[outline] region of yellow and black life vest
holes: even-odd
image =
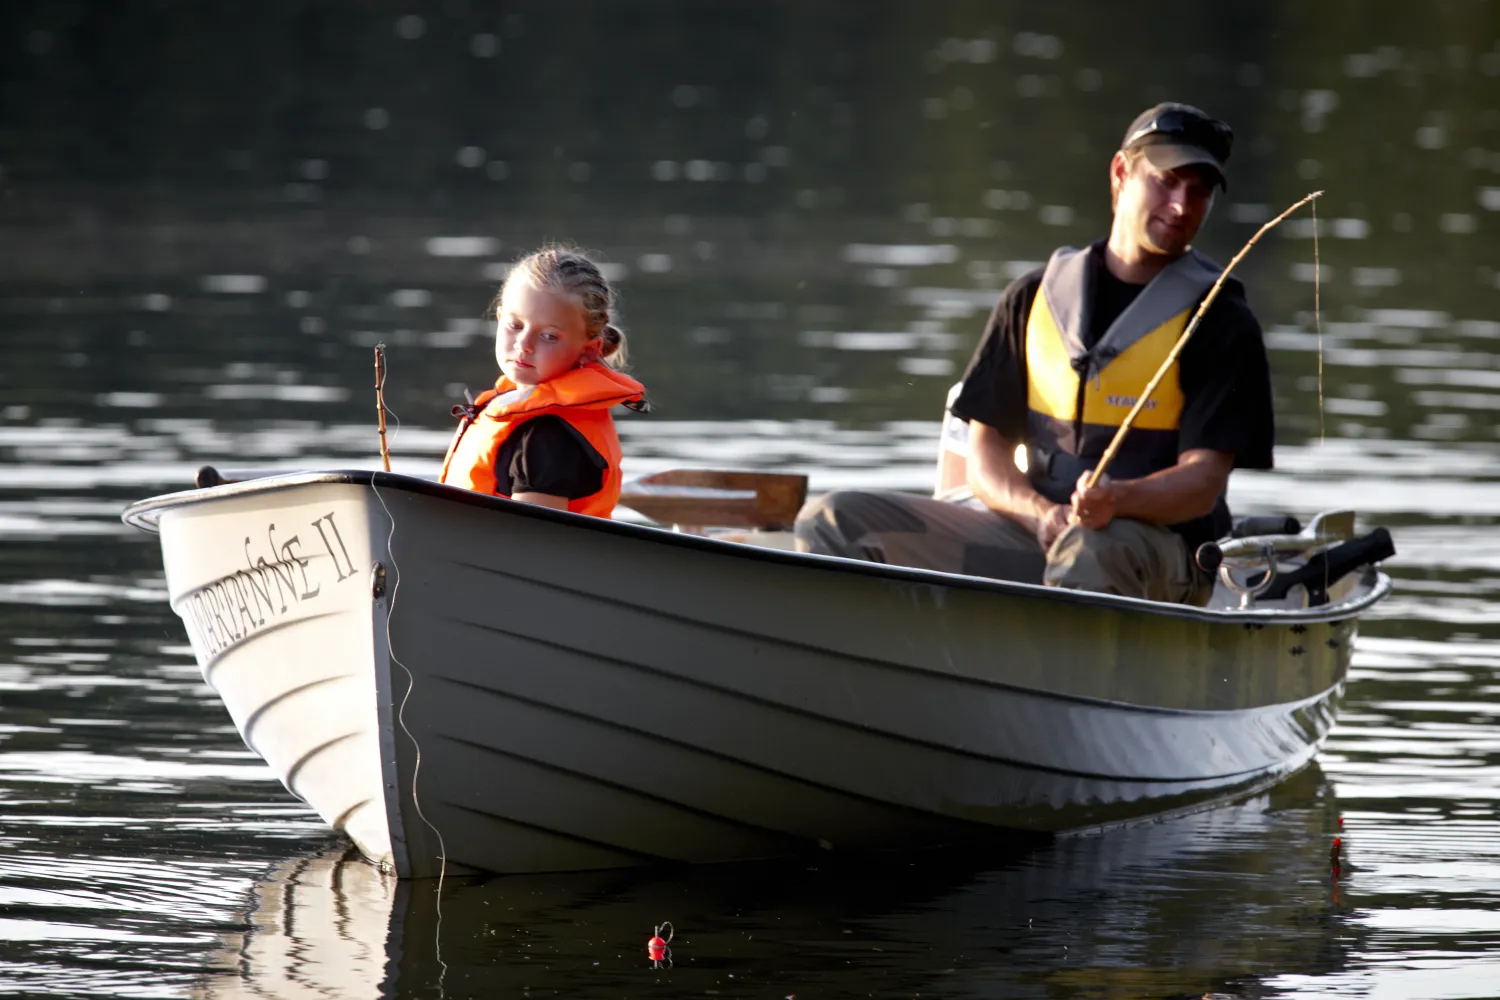
[[[1190,251],[1162,270],[1137,296],[1089,350],[1083,346],[1093,302],[1092,269],[1088,249],[1061,248],[1051,256],[1029,314],[1025,338],[1027,381],[1027,475],[1034,488],[1055,502],[1066,504],[1081,473],[1094,467],[1153,375],[1163,364],[1201,300],[1223,269],[1197,251]],[[1184,400],[1175,362],[1132,426],[1108,469],[1111,476],[1122,479],[1139,478],[1177,463],[1178,435]]]
[[[644,388],[639,382],[600,363],[591,363],[534,386],[519,387],[503,376],[470,407],[455,407],[462,418],[443,464],[439,482],[499,496],[495,464],[503,442],[527,421],[543,415],[559,416],[578,431],[607,463],[599,492],[569,501],[568,510],[609,519],[622,491],[621,450],[610,409],[618,403],[643,408]]]

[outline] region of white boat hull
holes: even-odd
[[[366,498],[348,486],[312,485],[268,509],[262,498],[234,498],[162,511],[159,524],[166,577],[173,608],[182,617],[206,682],[219,694],[249,748],[265,759],[291,793],[309,803],[332,828],[347,833],[370,860],[388,865],[393,861],[382,782],[379,715],[374,670],[375,629],[384,630],[384,615],[376,619],[371,600],[372,543]]]
[[[520,872],[767,857],[813,848],[880,849],[1096,828],[1216,802],[1276,782],[1309,761],[1333,724],[1359,612],[1385,595],[1390,581],[1369,567],[1348,577],[1332,604],[1300,610],[1209,610],[800,555],[551,511],[398,476],[327,472],[275,478],[143,501],[126,518],[161,532],[172,604],[184,618],[207,680],[219,691],[249,745],[269,761],[286,784],[370,857],[408,878],[462,870]]]

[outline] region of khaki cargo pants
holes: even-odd
[[[1166,602],[1203,604],[1211,592],[1211,580],[1193,566],[1184,540],[1168,528],[1120,518],[1098,532],[1075,524],[1064,531],[1045,554],[1031,532],[1015,522],[988,509],[972,494],[962,490],[954,499],[935,499],[908,493],[853,491],[832,491],[806,505],[796,520],[797,549],[808,552],[969,575],[1131,596]]]

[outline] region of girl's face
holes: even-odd
[[[519,280],[506,285],[497,314],[496,358],[503,373],[518,386],[543,383],[597,356],[598,342],[588,337],[584,311],[572,298],[534,287],[529,281]]]

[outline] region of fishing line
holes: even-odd
[[[1319,229],[1316,211],[1316,199],[1311,204],[1314,244],[1314,315],[1315,335],[1317,346],[1317,390],[1319,423],[1320,433],[1319,438],[1320,448],[1326,445],[1326,436],[1324,402],[1324,367],[1323,344],[1321,335],[1320,302],[1321,269],[1319,251]]]
[[[372,470],[370,487],[386,514],[390,527],[388,532],[386,549],[394,578],[385,626],[388,653],[392,662],[396,663],[406,675],[408,683],[398,707],[397,722],[412,744],[415,752],[411,789],[414,807],[419,817],[437,838],[440,867],[435,894],[436,921],[434,947],[436,959],[439,965],[438,992],[442,996],[447,967],[441,956],[441,925],[442,921],[441,898],[446,871],[446,848],[441,832],[425,814],[421,806],[417,786],[422,757],[420,745],[404,720],[404,711],[415,685],[414,673],[396,656],[391,630],[391,621],[398,595],[401,577],[393,546],[395,519],[376,485],[380,472]],[[399,435],[402,424],[398,414],[385,405],[382,398],[382,406],[396,422],[391,435],[392,444]]]
[[[1316,199],[1311,205],[1314,245],[1314,315],[1315,337],[1317,345],[1317,386],[1320,452],[1326,445],[1326,423],[1324,399],[1324,355],[1321,331],[1320,307],[1321,268],[1319,250],[1319,227],[1316,212]],[[1325,560],[1324,567],[1323,592],[1326,596],[1331,582],[1329,578],[1329,566]],[[1333,850],[1337,851],[1339,840],[1335,838]],[[1334,866],[1335,879],[1338,871],[1336,860]]]

